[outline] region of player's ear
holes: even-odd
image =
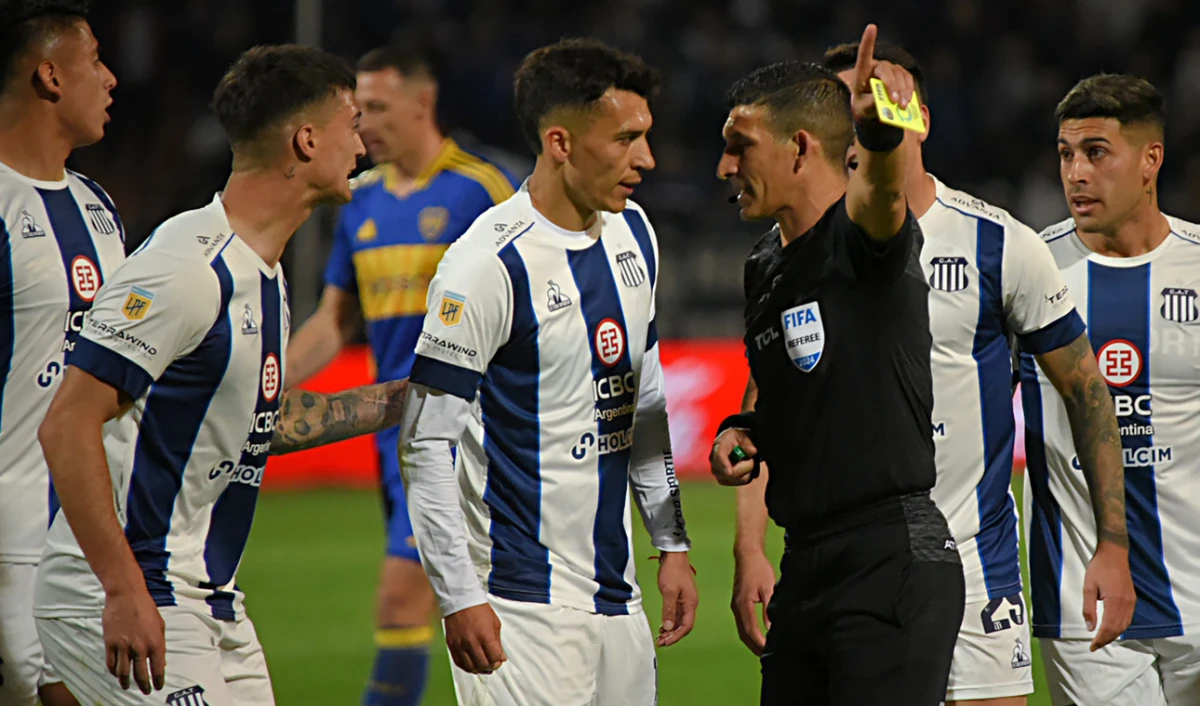
[[[315,143],[316,139],[314,126],[310,123],[304,123],[293,133],[292,140],[292,144],[293,152],[300,161],[304,162],[308,162],[313,159],[316,149]]]
[[[927,130],[923,133],[918,133],[918,143],[923,144],[928,138],[931,131],[930,111],[925,103],[920,103],[920,111]]]
[[[1164,146],[1161,140],[1150,140],[1143,149],[1143,180],[1151,184],[1155,182],[1164,160],[1165,154]]]
[[[40,97],[53,101],[58,101],[63,95],[57,69],[53,62],[46,60],[39,63],[36,68],[33,77],[34,88]]]
[[[421,87],[416,96],[417,103],[425,114],[430,117],[431,122],[435,120],[437,92],[437,85],[430,82]]]
[[[542,136],[543,153],[557,162],[564,162],[568,160],[571,152],[571,136],[568,130],[560,125],[552,125],[543,131]]]

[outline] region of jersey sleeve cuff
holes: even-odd
[[[646,352],[650,351],[658,342],[658,334],[656,324],[656,319],[653,319],[649,322],[646,346]]]
[[[1058,349],[1071,343],[1085,332],[1085,325],[1076,309],[1072,308],[1070,312],[1044,327],[1029,333],[1019,335],[1021,349],[1034,355],[1040,355]]]
[[[442,391],[460,398],[468,402],[474,401],[482,377],[481,373],[423,356],[419,355],[415,359],[410,377],[410,384],[420,384],[432,389]]]
[[[68,355],[67,363],[84,371],[115,388],[126,393],[135,400],[141,397],[153,382],[152,376],[140,366],[122,355],[83,337],[78,337],[74,350]]]

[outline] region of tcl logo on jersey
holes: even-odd
[[[100,276],[97,266],[89,259],[82,255],[75,257],[71,264],[71,277],[77,295],[86,302],[93,302],[100,284]]]
[[[615,320],[608,318],[600,322],[596,329],[594,341],[596,354],[605,365],[609,367],[615,366],[621,359],[625,350],[625,334],[621,327]]]
[[[1117,339],[1104,344],[1097,353],[1097,357],[1101,373],[1109,385],[1116,387],[1124,387],[1136,380],[1142,371],[1143,363],[1142,353],[1136,346],[1127,340]]]
[[[264,363],[262,371],[262,389],[264,397],[268,401],[274,401],[279,391],[280,385],[280,368],[278,360],[274,353],[270,353]]]

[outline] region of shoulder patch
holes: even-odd
[[[1043,241],[1048,242],[1052,241],[1067,234],[1075,229],[1075,224],[1073,218],[1069,218],[1065,220],[1050,226],[1043,230],[1039,235]]]
[[[381,182],[383,178],[383,171],[380,166],[376,166],[361,173],[350,180],[350,188],[352,192],[375,183]]]

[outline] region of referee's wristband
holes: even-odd
[[[756,419],[754,411],[731,415],[721,422],[717,431],[718,436],[726,430],[731,428],[746,429],[753,435],[756,428]]]
[[[858,140],[862,147],[872,152],[890,152],[897,148],[902,142],[904,137],[904,129],[885,124],[877,119],[870,119],[863,122],[855,121],[854,126]]]

